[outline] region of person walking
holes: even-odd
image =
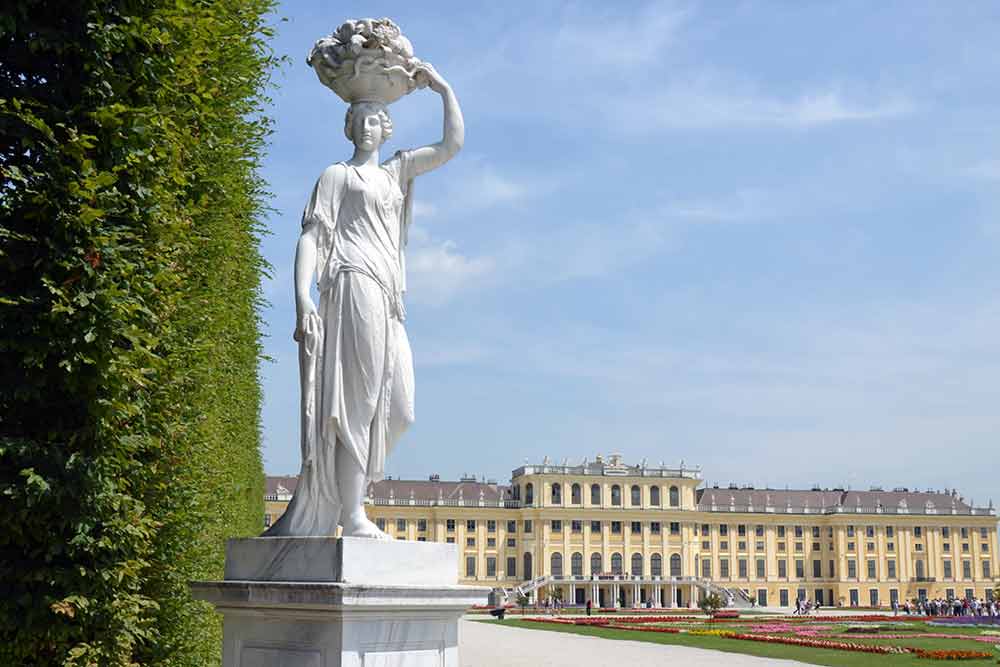
[[[586,614],[588,617],[591,616],[592,610],[592,600],[588,599],[586,602]]]

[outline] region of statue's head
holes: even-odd
[[[393,129],[392,122],[385,104],[375,101],[366,101],[351,104],[346,114],[344,131],[346,136],[356,147],[368,150],[375,150],[391,136]]]

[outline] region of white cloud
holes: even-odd
[[[780,201],[772,192],[759,189],[743,189],[734,193],[714,198],[683,200],[669,204],[664,211],[668,216],[692,222],[703,223],[730,223],[751,222],[773,217],[781,213],[787,202]]]
[[[448,240],[435,240],[419,226],[413,226],[410,233],[410,245],[407,251],[407,298],[419,303],[435,306],[444,305],[460,292],[477,286],[494,270],[495,262],[491,257],[469,257],[459,252],[455,242]]]
[[[626,103],[629,109],[646,107],[649,111],[649,127],[638,126],[640,130],[651,129],[708,129],[726,127],[771,127],[808,128],[836,123],[879,120],[900,116],[914,111],[913,103],[901,96],[865,101],[850,99],[836,87],[803,93],[785,100],[756,90],[756,86],[723,80],[717,77],[704,77],[698,80],[692,79],[671,83],[638,102],[618,100],[609,111],[616,113],[624,112]]]

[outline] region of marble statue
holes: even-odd
[[[390,539],[367,518],[362,504],[368,483],[382,478],[386,456],[413,420],[414,380],[410,347],[404,326],[406,281],[405,250],[411,215],[414,177],[443,165],[463,147],[465,125],[454,91],[434,67],[415,58],[410,42],[390,19],[367,19],[345,22],[336,32],[317,41],[307,60],[322,82],[349,104],[343,130],[355,147],[351,158],[324,169],[304,210],[295,261],[296,324],[294,338],[299,344],[302,464],[298,486],[286,512],[263,536],[332,536],[340,524],[343,536]],[[445,128],[439,143],[398,152],[381,162],[380,146],[391,136],[393,126],[387,105],[424,86],[441,96]],[[315,277],[320,303],[316,306],[309,291]]]

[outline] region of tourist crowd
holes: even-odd
[[[912,614],[930,616],[982,616],[995,617],[1000,616],[1000,604],[995,600],[985,600],[977,598],[969,599],[916,599],[912,601],[905,601],[901,607],[898,602],[893,602],[893,611],[897,614],[901,611],[908,615]]]

